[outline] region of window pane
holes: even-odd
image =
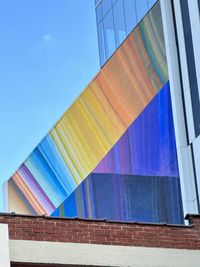
[[[137,21],[138,22],[147,14],[148,10],[147,0],[135,0],[136,5]]]
[[[122,0],[118,0],[114,6],[113,5],[114,21],[115,31],[116,41],[116,45],[118,46],[122,43],[126,36],[125,20],[124,13],[124,9]]]
[[[126,24],[127,34],[128,34],[133,30],[137,23],[136,14],[135,1],[133,0],[125,0],[124,2],[125,14]]]
[[[102,8],[103,18],[105,16],[111,7],[112,5],[111,0],[103,0],[102,3]]]
[[[95,0],[95,5],[96,7],[99,3],[100,2],[102,1],[100,0]]]
[[[150,8],[155,4],[157,0],[148,0],[148,9],[152,9]]]
[[[97,25],[102,19],[102,8],[100,3],[96,9]]]
[[[105,62],[106,60],[105,53],[105,44],[104,40],[103,27],[102,22],[100,22],[97,28],[98,32],[98,36],[99,48],[100,59],[100,63],[101,67]]]
[[[111,8],[110,10],[103,20],[104,28],[105,43],[106,51],[106,59],[107,59],[112,55],[116,48],[115,39],[114,31],[113,18],[113,13]]]
[[[200,111],[200,104],[199,99],[198,88],[197,81],[196,81],[191,85],[190,86],[191,97],[192,103],[193,114],[194,120],[194,124],[195,132],[196,136],[199,136],[200,134],[200,115],[199,117]]]

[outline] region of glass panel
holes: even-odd
[[[148,0],[148,9],[152,9],[150,8],[155,4],[157,0]]]
[[[198,87],[197,80],[191,85],[190,86],[191,97],[192,103],[192,107],[193,111],[194,121],[195,132],[196,136],[199,136],[200,134],[200,115],[199,117],[200,111],[200,104],[199,100]]]
[[[96,12],[97,24],[102,20],[102,7],[100,3],[96,9]]]
[[[105,53],[105,46],[104,37],[103,30],[103,26],[102,22],[100,22],[97,28],[98,32],[98,37],[99,47],[100,63],[101,67],[105,62],[106,60]]]
[[[137,21],[138,22],[147,14],[148,10],[147,0],[135,0],[136,5]]]
[[[101,1],[102,0],[95,0],[95,6],[97,6]]]
[[[104,30],[105,41],[106,53],[106,58],[108,58],[112,55],[116,48],[115,39],[114,29],[113,20],[113,13],[111,8],[110,10],[103,20]]]
[[[103,18],[105,16],[111,7],[112,5],[111,0],[103,0],[102,3],[102,8]]]
[[[126,36],[126,31],[125,22],[124,11],[123,2],[122,0],[118,0],[114,6],[113,5],[114,22],[115,31],[116,41],[116,45],[118,46],[122,43]]]
[[[126,24],[127,34],[128,34],[133,30],[137,23],[136,14],[135,1],[133,0],[125,0],[124,3],[125,14]]]

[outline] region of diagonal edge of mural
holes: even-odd
[[[36,214],[45,214],[50,215],[78,186],[97,166],[100,162],[130,126],[168,80],[162,24],[159,1],[128,37],[80,96],[66,112],[51,131],[35,149],[28,158],[19,168],[11,178],[8,183],[8,190],[13,192],[8,194],[10,209],[14,209],[12,198],[23,204],[25,198]],[[23,196],[23,201],[19,200],[18,192],[13,189],[13,182]],[[15,208],[18,203],[14,203]]]

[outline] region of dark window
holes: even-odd
[[[188,4],[187,0],[181,0],[180,2],[181,6],[182,18],[183,21],[184,35],[185,44],[187,61],[188,69],[189,80],[191,93],[192,106],[193,112],[194,121],[195,133],[197,137],[200,133],[200,105],[198,87],[197,82],[196,71],[194,53],[193,44],[190,21]]]

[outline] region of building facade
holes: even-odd
[[[199,213],[200,168],[200,141],[199,137],[200,127],[200,103],[199,99],[200,85],[199,65],[200,51],[199,45],[200,19],[200,3],[196,0],[189,1],[185,0],[177,1],[170,1],[160,0],[165,43],[167,63],[169,75],[169,79],[175,132],[181,188],[184,212],[195,212]],[[112,32],[115,40],[115,47],[119,46],[117,41],[119,33],[119,25],[130,25],[126,14],[127,6],[129,11],[135,10],[132,13],[132,21],[131,28],[136,26],[138,18],[137,11],[138,1],[133,0],[129,1],[124,0],[122,4],[112,1],[112,14],[113,20],[112,29],[107,26],[107,22],[102,19],[102,24],[98,28],[99,50],[101,67],[109,57],[106,51],[111,44],[111,38],[107,37],[110,31]],[[141,9],[144,15],[157,1],[139,1],[143,7]],[[110,1],[96,1],[96,7],[97,25],[99,25],[99,6],[107,6]],[[120,21],[116,24],[114,15],[117,9],[121,4],[121,13],[124,9],[125,16],[121,17]],[[113,5],[117,5],[114,9]],[[126,34],[128,32],[126,27]]]
[[[182,196],[185,213],[189,210],[198,213],[199,211],[199,196],[200,174],[199,169],[200,163],[199,150],[200,152],[199,121],[199,111],[200,107],[199,96],[199,85],[200,81],[199,70],[199,42],[197,33],[200,29],[199,12],[199,1],[187,1],[171,1],[168,3],[164,1],[161,1],[165,39],[168,62],[169,77],[171,85],[171,94],[177,144],[177,150],[179,162],[179,166],[181,181]]]
[[[69,109],[13,175],[5,186],[7,210],[27,214],[45,214],[53,216],[116,220],[122,221],[163,222],[179,224],[184,223],[184,213],[199,213],[200,167],[200,124],[199,85],[200,81],[199,66],[200,62],[199,33],[200,26],[199,15],[199,2],[195,0],[190,1],[110,0],[95,1],[101,70]]]

